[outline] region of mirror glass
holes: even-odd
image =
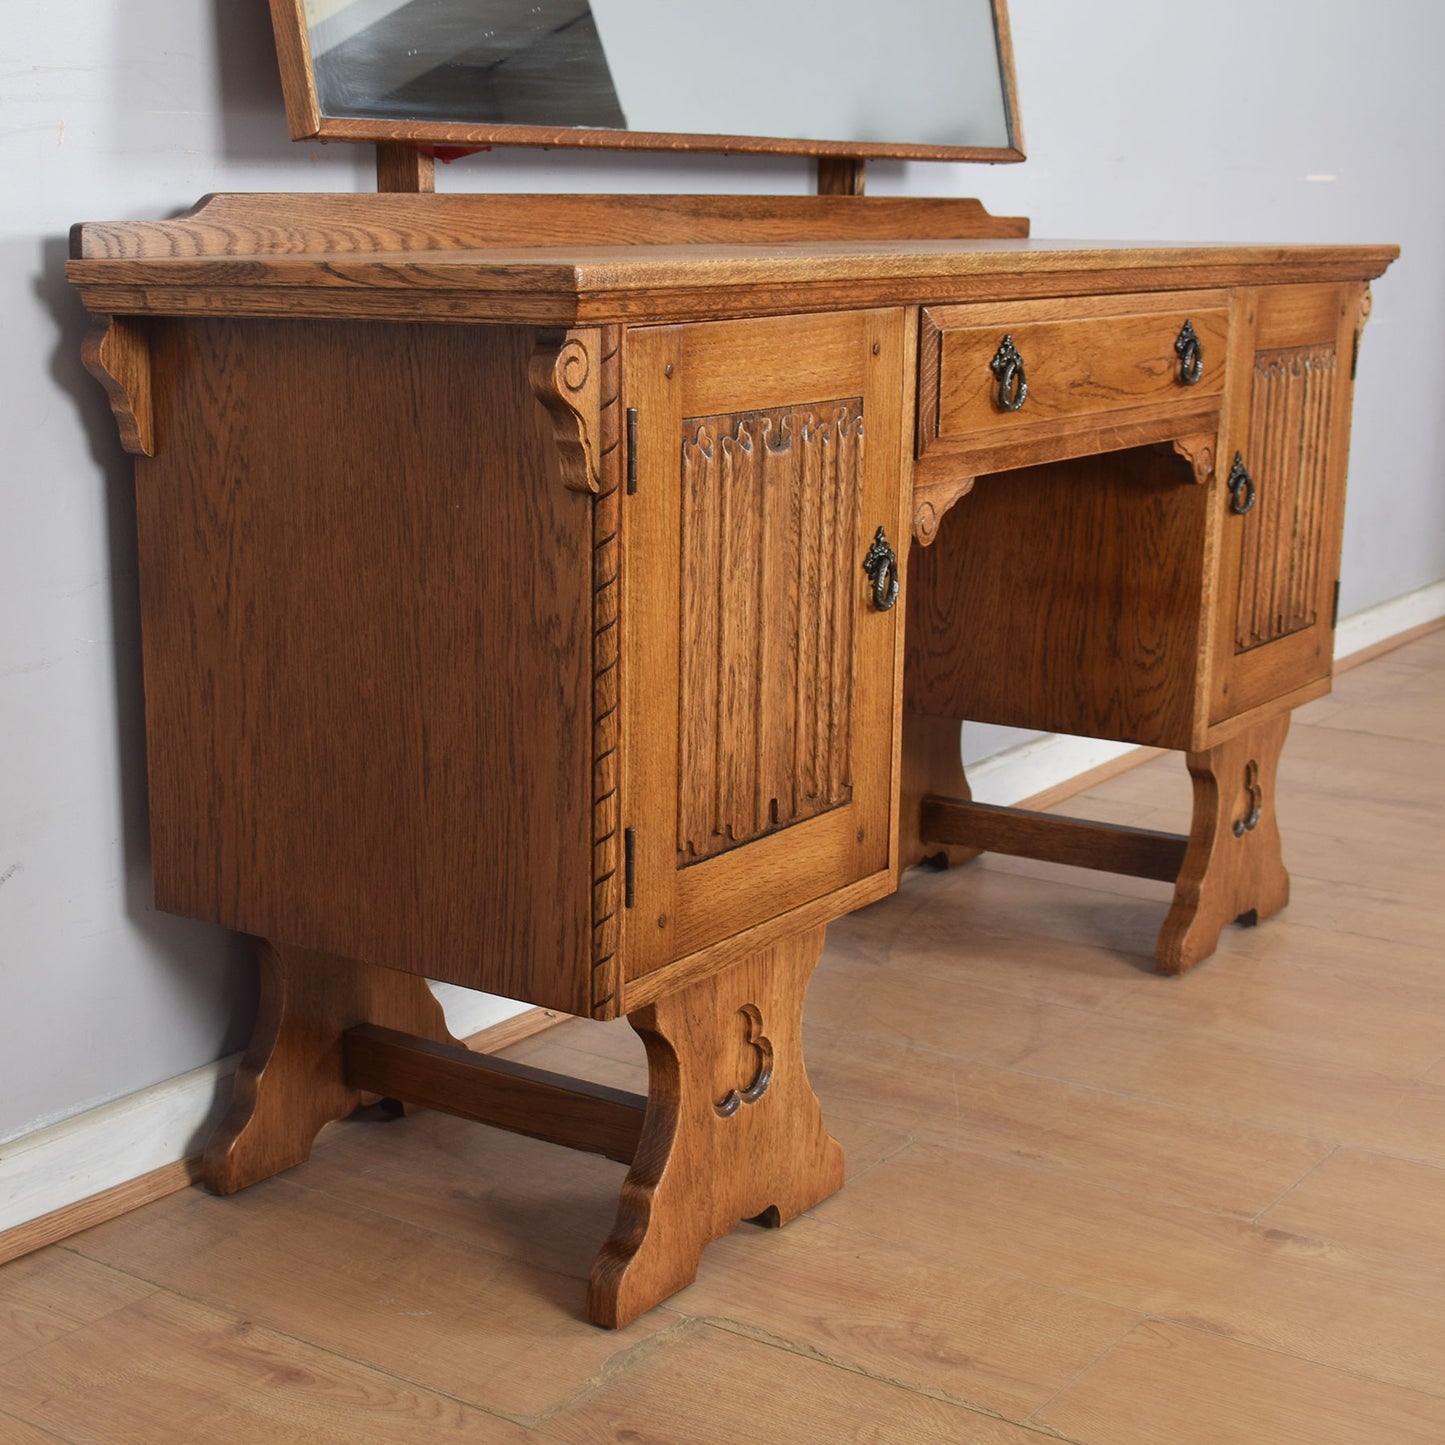
[[[824,6],[802,0],[456,0],[299,0],[323,135],[327,118],[380,121],[391,138],[426,138],[440,126],[480,131],[497,127],[558,128],[629,133],[612,144],[645,144],[644,137],[788,139],[799,144],[711,148],[807,150],[809,142],[857,143],[901,153],[911,148],[1016,149],[1002,0],[836,0]]]

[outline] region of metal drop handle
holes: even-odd
[[[1249,806],[1245,816],[1233,822],[1233,832],[1235,837],[1241,837],[1255,829],[1261,820],[1263,809],[1263,793],[1259,780],[1259,766],[1257,760],[1250,760],[1246,766],[1244,783]]]
[[[874,607],[880,611],[887,611],[893,607],[898,598],[900,587],[896,554],[887,540],[884,528],[879,526],[863,564],[863,569],[872,583],[872,599]]]
[[[1011,336],[1006,333],[991,363],[991,369],[996,379],[995,404],[998,409],[1007,412],[1017,411],[1024,405],[1028,395],[1028,385],[1024,361]]]
[[[1231,497],[1230,509],[1234,514],[1243,515],[1249,512],[1255,504],[1257,497],[1256,487],[1244,464],[1241,452],[1237,451],[1226,482]]]
[[[1195,386],[1203,376],[1202,345],[1190,319],[1186,319],[1174,343],[1174,349],[1179,361],[1178,380],[1182,386]]]

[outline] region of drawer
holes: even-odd
[[[1192,292],[1117,298],[929,307],[921,315],[917,453],[971,438],[991,444],[1006,434],[1073,428],[1146,412],[1195,416],[1219,405],[1226,369],[1228,314],[1225,294]],[[1197,365],[1187,369],[1182,353],[1191,334]]]

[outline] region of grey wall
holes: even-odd
[[[223,0],[10,0],[0,41],[0,137],[8,181],[0,225],[0,397],[4,397],[0,514],[0,1140],[215,1059],[244,1039],[251,1003],[250,973],[233,942],[216,930],[155,914],[149,905],[135,568],[128,470],[101,394],[77,361],[85,320],[62,278],[66,230],[74,220],[167,216],[211,189],[367,189],[370,157],[341,147],[293,146],[287,139],[264,4]],[[1015,0],[1012,8],[1028,164],[990,169],[874,165],[872,192],[979,194],[995,212],[1031,214],[1037,234],[1156,239],[1400,240],[1406,256],[1380,284],[1362,358],[1344,575],[1346,614],[1445,576],[1445,415],[1437,404],[1438,338],[1445,326],[1445,96],[1435,74],[1445,46],[1445,9],[1434,0],[1401,0],[1367,9],[1354,0],[1214,0],[1191,8],[1150,0]],[[625,158],[494,152],[442,173],[442,189],[805,191],[811,184],[807,164],[790,160]]]

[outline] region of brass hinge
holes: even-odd
[[[637,449],[638,417],[637,408],[628,408],[627,413],[627,444],[628,450],[626,491],[630,495],[637,491]]]
[[[1331,628],[1333,629],[1338,627],[1341,584],[1337,579],[1334,584],[1333,593]]]
[[[624,907],[631,908],[635,903],[635,850],[636,836],[634,828],[626,828],[624,832]]]
[[[1361,337],[1361,329],[1357,327],[1353,332],[1352,354],[1350,372],[1350,377],[1352,381],[1356,379]]]

